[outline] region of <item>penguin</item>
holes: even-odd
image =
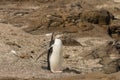
[[[58,38],[60,37],[57,37],[54,39],[53,33],[51,39],[48,52],[47,57],[48,70],[49,70],[54,73],[58,73],[62,72],[61,68],[62,70],[62,56],[63,52],[62,45],[62,40]]]

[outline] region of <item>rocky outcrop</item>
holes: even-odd
[[[96,39],[92,38],[81,38],[80,40],[76,40],[82,45],[76,46],[66,46],[65,48],[65,55],[64,55],[66,66],[70,66],[67,68],[74,69],[81,72],[82,73],[99,72],[103,72],[108,74],[118,72],[120,69],[119,70],[120,65],[119,61],[120,57],[120,50],[118,49],[119,45],[119,42],[118,42],[111,40],[112,41],[106,40],[101,39],[103,40],[99,39],[101,38]],[[68,49],[69,48],[70,53],[68,52],[66,52]],[[75,65],[71,65],[68,63],[71,63]],[[73,53],[75,54],[70,54]],[[79,54],[79,58],[78,56]],[[80,53],[77,53],[78,52]]]
[[[120,21],[120,20],[114,20],[110,26],[108,26],[108,32],[110,33],[111,37],[113,37],[117,39],[118,40],[119,40],[120,32],[120,23],[119,25]]]
[[[114,73],[120,71],[120,67],[119,69],[120,65],[119,66],[120,53],[119,55],[120,51],[119,49],[120,47],[118,42],[114,44],[114,43],[113,41],[111,45],[111,41],[106,47],[106,49],[104,53],[103,50],[99,51],[98,50],[97,57],[98,57],[102,59],[100,63],[101,64],[103,65],[103,71],[106,73]],[[102,52],[101,53],[101,51],[102,51]]]
[[[80,16],[82,21],[84,21],[96,24],[109,25],[112,19],[114,19],[114,17],[109,11],[105,10],[95,10],[91,11],[85,11],[80,15],[82,16]]]

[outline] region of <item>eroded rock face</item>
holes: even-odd
[[[120,40],[119,38],[120,36],[120,20],[114,20],[110,26],[107,28],[109,28],[108,31],[110,33],[111,37],[116,38],[114,39]]]
[[[94,58],[97,58],[95,59],[100,58],[101,59],[100,64],[103,65],[103,72],[108,73],[114,73],[119,71],[120,70],[119,67],[120,67],[119,63],[120,55],[120,51],[118,47],[120,47],[118,44],[120,43],[118,42],[116,42],[112,41],[114,42],[109,42],[106,47],[100,48],[99,48],[96,53],[96,50],[93,54]]]
[[[46,30],[47,32],[50,31],[55,31],[56,29],[56,33],[58,31],[69,31],[69,29],[72,29],[72,30],[75,29],[77,30],[75,31],[77,31],[81,30],[77,28],[81,25],[78,24],[85,24],[80,26],[82,26],[86,29],[87,26],[84,27],[84,25],[86,25],[89,23],[87,22],[91,23],[104,25],[108,25],[110,24],[112,19],[114,19],[114,17],[111,13],[106,10],[95,10],[81,11],[81,8],[78,8],[78,12],[76,12],[76,6],[74,10],[73,8],[72,11],[68,9],[66,9],[70,6],[65,6],[65,10],[64,8],[56,10],[53,10],[53,12],[46,14],[43,15],[43,14],[34,20],[38,20],[35,22],[31,20],[31,23],[30,21],[28,27],[24,29],[27,32],[33,33],[36,32],[41,32]],[[75,27],[73,29],[72,28],[72,27]],[[93,28],[92,26],[91,29]],[[90,24],[88,24],[90,25],[92,24]],[[69,11],[66,11],[67,10]]]
[[[94,10],[92,11],[85,11],[80,15],[82,16],[80,16],[82,21],[84,21],[96,24],[109,25],[110,24],[110,20],[114,18],[114,17],[111,13],[106,10]]]
[[[104,39],[103,41],[99,41],[99,38],[97,42],[96,43],[95,39],[88,39],[86,40],[84,41],[86,42],[81,42],[83,41],[79,42],[83,45],[81,46],[74,47],[76,46],[74,46],[73,50],[70,50],[70,53],[64,52],[67,53],[64,58],[65,58],[66,61],[65,62],[67,61],[68,65],[70,63],[69,62],[75,65],[71,65],[71,68],[70,66],[68,67],[76,70],[81,72],[82,73],[98,72],[103,72],[108,74],[113,73],[120,71],[120,61],[119,63],[120,55],[120,50],[117,48],[120,47],[118,44],[120,43],[118,41],[114,46],[114,42],[116,41],[110,41],[104,42]],[[79,54],[78,54],[77,52],[79,52]],[[75,54],[70,54],[73,53]],[[79,57],[77,56],[79,55]]]

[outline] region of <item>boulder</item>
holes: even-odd
[[[94,10],[90,11],[84,11],[81,15],[80,17],[82,21],[84,21],[96,24],[109,25],[112,18],[113,20],[114,18],[114,17],[111,13],[106,10]]]

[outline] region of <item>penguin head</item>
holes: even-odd
[[[54,33],[49,33],[44,36],[51,36],[51,38],[58,39],[64,38],[63,37],[64,35],[60,33],[56,32],[58,33],[56,33],[52,32]]]
[[[54,45],[52,44],[58,45],[62,45],[62,40],[63,34],[57,33],[49,33],[45,35],[47,36],[51,36],[51,38],[49,46]]]
[[[57,34],[55,37],[55,39],[62,39],[63,38],[63,34]]]

